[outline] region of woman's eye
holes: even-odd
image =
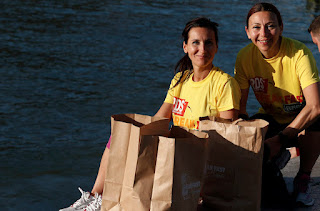
[[[272,29],[275,28],[275,25],[268,25],[268,28]]]
[[[191,43],[195,45],[199,44],[199,41],[194,41]]]
[[[212,41],[206,41],[206,43],[205,44],[210,46],[214,44],[213,43]]]
[[[260,26],[253,26],[253,29],[260,29]]]

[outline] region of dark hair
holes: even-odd
[[[320,15],[316,17],[315,18],[310,25],[308,29],[309,34],[312,30],[313,33],[319,33],[320,29]]]
[[[280,12],[279,11],[273,4],[267,3],[257,3],[252,7],[248,13],[246,21],[247,26],[248,26],[248,22],[250,17],[255,13],[262,11],[268,11],[274,13],[277,17],[279,26],[282,26],[283,24]]]
[[[185,43],[187,43],[189,38],[189,32],[192,28],[199,27],[210,29],[214,31],[215,37],[216,45],[218,45],[218,24],[205,17],[200,17],[193,19],[187,23],[182,33],[182,37]],[[187,78],[191,75],[191,71],[193,68],[192,63],[187,53],[184,57],[179,60],[175,67],[175,74],[181,71],[181,75],[174,87],[178,85],[181,81],[186,71],[189,70],[189,72]]]

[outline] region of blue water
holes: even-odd
[[[233,68],[237,52],[249,42],[244,31],[245,18],[249,8],[257,1],[249,0],[163,0],[154,1],[142,0],[128,1],[71,0],[67,1],[55,0],[1,0],[0,7],[0,124],[1,129],[0,144],[0,210],[56,210],[69,205],[79,197],[78,186],[90,192],[99,166],[99,162],[110,133],[110,115],[120,113],[136,113],[153,115],[162,103],[173,74],[174,65],[183,54],[180,36],[185,24],[189,19],[199,16],[206,16],[220,24],[220,40],[218,53],[215,58],[214,64],[233,76]],[[319,13],[320,1],[282,0],[268,1],[274,3],[282,13],[284,24],[284,35],[304,42],[313,52],[319,66],[320,56],[307,31],[309,25],[314,16]],[[247,108],[252,115],[259,106],[252,95]]]

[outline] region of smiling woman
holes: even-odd
[[[186,55],[177,63],[176,68],[178,72],[173,78],[165,100],[155,116],[173,119],[173,125],[195,130],[199,129],[199,121],[201,117],[215,116],[227,119],[237,119],[240,100],[240,88],[234,78],[223,72],[220,68],[213,66],[213,60],[217,50],[218,37],[217,28],[218,24],[206,18],[195,18],[187,23],[182,35],[184,39],[183,45],[183,49]],[[109,147],[107,146],[102,157],[98,174],[94,185],[90,193],[79,189],[82,194],[81,198],[72,205],[59,211],[69,211],[76,210],[87,207],[90,211],[93,206],[95,211],[100,210],[102,200],[101,195],[104,190],[104,182],[109,156]],[[112,136],[107,144],[117,144],[117,142],[112,142]]]
[[[274,5],[267,3],[258,3],[252,7],[248,13],[246,31],[248,38],[253,42],[242,49],[238,54],[235,67],[235,77],[239,84],[241,89],[240,114],[246,115],[246,107],[250,85],[255,93],[256,98],[262,106],[257,114],[250,118],[261,118],[266,120],[270,123],[265,143],[266,151],[271,153],[265,155],[265,160],[271,165],[276,165],[273,169],[282,168],[286,165],[290,158],[290,154],[285,148],[295,146],[298,139],[300,152],[300,168],[294,180],[294,191],[296,202],[309,206],[314,205],[314,200],[310,197],[309,188],[311,171],[319,155],[320,149],[319,139],[320,135],[320,95],[318,87],[320,80],[314,57],[308,48],[302,42],[288,38],[282,36],[283,26],[282,19],[279,11]],[[286,191],[281,192],[275,182],[268,183],[268,177],[264,176],[262,183],[264,204],[271,204],[282,198]],[[279,169],[269,174],[265,168],[264,175],[279,175]],[[299,132],[303,131],[303,135]]]
[[[199,117],[216,116],[227,119],[236,119],[238,114],[238,104],[240,95],[238,85],[234,79],[219,68],[213,65],[213,60],[218,48],[218,34],[217,23],[213,22],[206,18],[196,18],[187,23],[182,35],[184,40],[183,45],[183,49],[186,55],[177,63],[176,68],[178,72],[173,79],[165,101],[159,110],[156,115],[172,118],[175,125],[186,127],[185,122],[193,122],[193,125],[188,124],[189,128],[193,129],[197,129]],[[184,108],[179,110],[175,108]]]

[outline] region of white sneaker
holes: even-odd
[[[101,210],[102,200],[102,195],[97,193],[95,193],[95,195],[94,200],[82,211],[99,211]]]
[[[75,202],[69,207],[62,209],[58,210],[61,211],[78,211],[82,210],[91,202],[95,200],[95,198],[91,196],[89,192],[87,192],[83,191],[80,187],[78,188],[82,195],[80,199],[79,199]]]

